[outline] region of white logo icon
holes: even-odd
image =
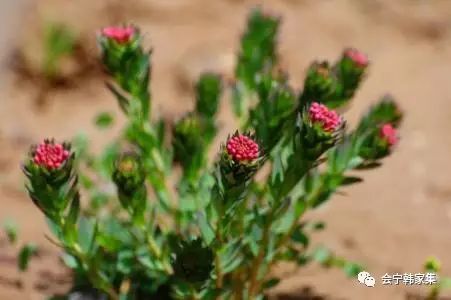
[[[365,271],[363,271],[358,274],[358,280],[360,284],[363,284],[367,286],[368,287],[374,287],[375,285],[375,278],[370,275],[371,274]]]

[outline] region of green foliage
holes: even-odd
[[[437,278],[437,283],[432,285],[429,290],[426,300],[437,300],[441,299],[440,294],[444,291],[442,290],[447,290],[451,289],[451,277],[446,276],[442,276],[441,271],[441,263],[436,257],[430,256],[425,262],[423,267],[425,272],[430,273],[436,274]]]
[[[53,78],[57,75],[60,70],[60,63],[61,59],[72,54],[74,50],[75,44],[75,36],[65,25],[56,23],[49,23],[46,28],[44,38],[44,59],[43,68],[44,72],[49,79]]]
[[[114,120],[113,116],[111,114],[107,112],[102,112],[104,113],[101,113],[96,116],[95,123],[99,128],[106,128],[110,127],[113,124]]]
[[[99,37],[103,64],[111,77],[107,85],[126,117],[127,122],[121,135],[107,146],[99,156],[91,154],[87,138],[79,137],[74,140],[73,152],[67,143],[64,147],[73,154],[60,167],[50,170],[36,163],[31,156],[24,166],[30,197],[47,218],[54,235],[65,252],[64,262],[76,275],[74,285],[82,283],[101,291],[111,299],[263,299],[266,290],[278,284],[279,279],[271,276],[272,267],[280,261],[290,261],[300,266],[315,261],[326,267],[338,267],[351,277],[362,269],[360,265],[338,256],[326,247],[309,250],[313,233],[326,227],[323,222],[303,221],[304,214],[326,203],[341,187],[362,182],[362,178],[348,172],[381,165],[381,159],[393,152],[393,146],[381,132],[381,126],[388,125],[398,127],[402,115],[393,100],[386,97],[372,107],[355,129],[348,129],[342,117],[329,108],[343,108],[349,102],[367,71],[361,53],[358,62],[347,50],[333,68],[327,63],[315,63],[308,69],[303,91],[297,97],[286,74],[277,70],[276,37],[280,20],[255,9],[249,17],[247,29],[241,41],[233,88],[234,110],[241,123],[240,128],[223,143],[213,163],[209,163],[208,152],[218,131],[216,119],[223,87],[220,75],[204,73],[195,85],[195,108],[169,127],[162,121],[149,120],[152,103],[149,90],[151,69],[150,52],[142,48],[140,31],[134,27],[129,39],[121,39],[122,27],[113,29],[120,37],[103,35]],[[101,114],[96,120],[97,126],[106,127],[113,121],[109,114]],[[81,187],[90,200],[87,209],[80,206],[79,196]],[[257,181],[256,173],[266,169]],[[312,112],[314,101],[318,107]],[[112,192],[106,187],[115,186]]]
[[[11,219],[8,219],[3,222],[3,226],[2,226],[7,237],[9,242],[14,245],[17,241],[19,228],[15,221]]]
[[[311,255],[313,260],[315,260],[326,268],[335,267],[342,269],[349,278],[356,278],[359,272],[363,271],[364,267],[357,263],[351,262],[338,256],[334,254],[328,249],[322,246],[320,246],[315,249]]]
[[[145,184],[144,185],[146,175],[139,157],[134,153],[124,153],[116,162],[116,163],[112,178],[117,187],[118,193],[118,198],[123,208],[127,210],[136,222],[143,222],[147,199],[147,192]]]
[[[220,78],[217,74],[209,73],[205,73],[200,76],[195,88],[196,94],[196,103],[195,110],[187,114],[175,124],[173,131],[174,160],[183,166],[184,176],[183,181],[179,184],[184,185],[196,183],[201,175],[199,171],[206,167],[208,151],[213,140],[217,132],[217,127],[215,119],[218,108],[222,90],[222,84]]]
[[[30,197],[38,208],[44,213],[47,218],[56,223],[64,223],[68,226],[73,226],[78,216],[79,205],[78,178],[73,168],[75,156],[73,153],[64,163],[59,169],[48,169],[36,164],[31,160],[24,165],[23,170],[26,175],[30,180],[30,184],[26,186]],[[70,152],[71,146],[68,144],[63,144],[63,148]],[[47,140],[46,143],[51,144],[55,144],[54,140]],[[31,152],[36,151],[32,148]]]
[[[358,126],[358,130],[367,130],[368,128],[380,126],[380,125],[385,123],[389,123],[396,127],[399,126],[402,119],[402,114],[392,97],[388,95],[386,95],[376,104],[371,107],[369,111],[361,120]]]
[[[281,134],[285,129],[286,121],[293,113],[295,106],[295,97],[294,93],[288,84],[288,78],[283,74],[279,74],[274,76],[269,73],[261,73],[256,79],[256,91],[259,101],[249,112],[249,123],[247,128],[252,128],[266,151],[270,152],[280,140]]]
[[[261,10],[257,9],[250,13],[247,25],[247,30],[243,36],[241,42],[241,50],[238,57],[238,61],[235,72],[236,77],[250,90],[254,90],[256,77],[258,74],[266,68],[271,69],[276,59],[276,42],[275,40],[278,29],[280,23],[278,19],[264,13]]]
[[[255,87],[258,74],[263,71],[270,70],[274,67],[277,58],[276,47],[276,37],[280,23],[279,19],[264,13],[260,9],[256,9],[251,12],[247,24],[247,29],[243,35],[241,41],[241,47],[235,71],[235,75],[237,80],[234,89],[233,105],[235,114],[239,117],[245,118],[255,92]]]
[[[32,244],[25,244],[20,250],[18,256],[18,269],[21,271],[26,271],[28,268],[29,262],[32,257],[37,254],[38,249],[36,245]]]
[[[343,53],[341,58],[332,66],[328,61],[315,62],[309,67],[304,84],[304,88],[299,97],[299,101],[302,106],[314,101],[326,104],[329,108],[338,108],[346,105],[353,96],[359,85],[366,73],[367,63],[361,65],[353,61],[347,54],[350,49],[346,49]]]
[[[218,109],[221,91],[222,87],[220,77],[216,74],[210,73],[202,74],[196,86],[196,110],[199,114],[207,119],[213,119]]]
[[[176,279],[181,280],[187,283],[203,285],[202,284],[209,279],[211,271],[213,270],[213,251],[209,248],[204,246],[201,238],[189,241],[177,241],[173,248],[174,252],[174,258],[172,263],[174,267],[174,274]]]

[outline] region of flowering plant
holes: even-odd
[[[280,20],[255,9],[250,15],[246,32],[242,38],[233,85],[232,109],[240,122],[240,128],[225,140],[214,163],[210,165],[207,154],[218,131],[216,116],[224,84],[218,74],[204,73],[195,86],[196,100],[194,109],[167,129],[164,121],[151,121],[151,94],[149,88],[151,68],[151,52],[143,49],[141,32],[133,26],[103,28],[98,36],[102,61],[110,77],[107,87],[115,97],[127,120],[123,133],[100,157],[93,156],[87,147],[78,141],[73,145],[47,140],[33,148],[24,168],[30,197],[47,219],[59,246],[64,249],[64,261],[74,272],[74,291],[86,285],[113,299],[261,299],[280,279],[272,277],[271,268],[280,261],[288,261],[303,265],[315,259],[325,266],[337,266],[354,275],[361,267],[335,255],[325,248],[309,249],[309,238],[313,231],[324,227],[323,223],[301,220],[305,213],[322,205],[342,186],[361,182],[362,178],[349,175],[349,171],[378,167],[398,142],[397,129],[401,119],[400,110],[388,95],[371,108],[354,129],[348,129],[344,117],[339,113],[350,101],[367,71],[368,58],[356,49],[346,49],[337,63],[314,62],[308,69],[303,90],[298,93],[290,87],[286,74],[277,70],[276,37]],[[106,126],[110,119],[104,115],[97,122]],[[80,204],[81,193],[91,200],[85,205]],[[115,194],[104,188],[105,183],[114,185]]]

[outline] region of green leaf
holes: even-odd
[[[207,245],[210,245],[215,238],[215,234],[213,229],[210,224],[209,224],[205,215],[199,212],[197,215],[198,217],[198,223],[201,234],[203,238],[203,239]]]
[[[260,242],[262,238],[262,234],[263,234],[262,228],[255,224],[253,224],[251,231],[248,235],[246,239],[246,241],[253,256],[256,257],[258,254],[260,250]]]
[[[301,254],[297,259],[296,263],[300,266],[304,266],[311,262],[312,261],[312,257],[308,255]]]
[[[433,256],[429,256],[431,257],[428,257],[424,264],[424,270],[427,272],[439,273],[441,269],[442,264],[440,261],[440,260]]]
[[[297,230],[294,231],[291,237],[291,239],[295,242],[299,243],[305,248],[309,246],[309,237],[302,231],[302,227],[298,225]]]
[[[323,103],[332,108],[337,106],[334,100],[334,93],[337,89],[336,78],[332,72],[329,62],[325,61],[314,61],[308,68],[304,83],[304,87],[302,92],[299,96],[299,103],[300,107],[306,106],[313,101]],[[343,100],[342,98],[337,100]]]
[[[71,55],[75,48],[75,36],[64,24],[50,23],[46,27],[44,39],[44,49],[43,70],[48,79],[51,79],[58,75],[60,71],[60,62],[63,57],[67,55]]]
[[[324,230],[326,227],[326,223],[321,221],[319,221],[315,222],[309,223],[310,226],[309,226],[312,230],[317,231]]]
[[[94,181],[89,177],[83,174],[79,174],[79,181],[83,188],[87,189],[88,190],[92,189],[94,186]]]
[[[354,169],[359,170],[369,170],[377,168],[381,166],[382,164],[382,163],[375,161],[372,161],[368,162],[364,162],[360,165],[359,165]]]
[[[181,200],[179,206],[180,211],[185,212],[192,212],[196,211],[197,208],[196,203],[196,195],[190,194],[186,194]]]
[[[95,124],[100,128],[105,128],[109,127],[113,124],[114,120],[114,118],[112,114],[108,112],[103,112],[99,114],[98,114],[95,119]]]
[[[19,253],[18,258],[18,267],[20,271],[26,271],[28,268],[29,262],[32,256],[36,255],[38,249],[36,245],[31,243],[29,243],[22,247]]]
[[[356,156],[349,160],[348,165],[348,169],[352,169],[356,168],[361,165],[364,161],[364,159],[358,156]]]
[[[112,215],[102,221],[99,225],[101,226],[96,237],[96,242],[102,247],[106,249],[111,252],[117,252],[123,245],[127,245],[131,244],[133,240],[131,234],[127,229],[124,224],[120,223],[116,217]]]
[[[188,283],[184,282],[181,282],[179,283],[173,287],[174,292],[175,296],[174,298],[177,299],[195,299],[192,294],[193,294],[193,290],[192,286]]]
[[[196,85],[196,111],[201,115],[208,119],[210,119],[214,117],[218,109],[219,101],[221,93],[221,79],[219,75],[212,73],[205,73],[200,76],[199,80]]]
[[[279,19],[264,13],[259,9],[255,9],[251,13],[248,19],[246,32],[244,34],[241,41],[241,48],[235,72],[236,77],[243,82],[247,88],[253,90],[257,73],[261,71],[268,66],[272,67],[276,60],[276,37],[279,25]]]
[[[67,217],[67,224],[76,225],[79,216],[80,210],[80,198],[78,193],[76,193],[71,203],[70,210],[69,208],[69,213]]]
[[[208,146],[206,141],[205,122],[200,116],[192,113],[189,113],[178,121],[173,129],[173,137],[174,159],[182,165],[183,169],[183,178],[191,182],[197,181],[202,167],[206,164],[206,151]]]
[[[368,112],[361,120],[358,126],[357,131],[362,132],[372,127],[377,127],[384,123],[388,123],[392,124],[396,127],[399,126],[403,116],[401,111],[396,103],[392,97],[388,95],[386,95],[376,104],[370,108]]]
[[[218,253],[220,260],[220,269],[223,274],[226,274],[231,272],[241,265],[241,264],[244,259],[242,244],[240,240],[236,240],[238,241],[230,242],[220,249]]]
[[[256,93],[258,97],[257,104],[253,106],[249,113],[249,119],[248,124],[250,128],[254,129],[260,143],[264,148],[266,152],[272,152],[273,148],[285,137],[284,131],[290,132],[288,126],[295,110],[295,98],[294,93],[288,84],[286,76],[282,75],[277,75],[267,72],[259,75],[256,81]]]
[[[316,248],[313,254],[313,258],[318,262],[321,264],[327,264],[330,260],[332,256],[332,254],[330,250],[322,246],[318,246],[320,247]]]
[[[78,232],[78,241],[81,247],[85,253],[90,253],[91,249],[92,249],[97,230],[97,222],[92,219],[89,219],[85,217],[81,217],[79,221]]]
[[[160,119],[155,125],[156,131],[155,129],[159,148],[162,148],[165,139],[166,127],[165,121],[164,119]]]
[[[58,239],[61,240],[62,238],[62,230],[54,221],[49,218],[46,218],[46,220],[48,227],[53,235]]]
[[[123,95],[123,93],[118,90],[114,85],[110,83],[106,83],[106,87],[114,94],[117,100],[119,105],[123,112],[127,114],[128,113],[129,105],[129,100],[127,97]]]
[[[288,231],[295,220],[295,215],[294,211],[290,210],[289,210],[279,218],[275,224],[274,229],[275,232],[278,233],[284,233],[288,232]]]
[[[277,153],[273,159],[273,162],[271,174],[271,183],[282,182],[284,181],[284,176],[285,170],[282,155],[281,153]]]
[[[128,293],[126,294],[122,294],[122,292],[119,296],[119,300],[130,300],[132,299],[130,295]]]
[[[119,146],[116,142],[113,142],[106,147],[100,157],[98,167],[100,172],[104,178],[109,179],[110,179],[113,173],[114,169],[114,163],[119,156],[120,151]]]
[[[14,220],[10,219],[8,219],[3,222],[3,228],[8,238],[8,240],[11,244],[15,244],[17,240],[18,232],[19,229],[17,224]]]
[[[74,270],[78,268],[79,266],[77,259],[73,256],[69,254],[65,253],[63,253],[62,258],[63,261],[66,266]]]
[[[363,182],[363,179],[359,177],[347,176],[348,177],[344,177],[343,182],[342,180],[341,185],[350,185]]]
[[[355,278],[358,274],[359,272],[363,271],[364,268],[360,265],[356,263],[352,262],[345,262],[343,269],[346,275],[350,278]]]
[[[288,197],[283,200],[279,202],[281,203],[275,204],[278,206],[274,208],[274,212],[273,216],[274,220],[276,220],[284,216],[287,212],[291,206],[292,202],[290,198]]]
[[[280,280],[280,278],[274,278],[276,277],[272,278],[264,282],[263,287],[263,289],[270,289],[274,287],[279,284]]]
[[[110,196],[107,194],[99,191],[95,191],[92,195],[90,199],[90,203],[89,204],[92,209],[97,210],[107,205],[110,199]]]
[[[238,82],[233,86],[232,87],[232,98],[231,96],[232,104],[232,108],[234,113],[236,117],[240,118],[244,117],[249,105],[249,100],[247,99],[251,96],[246,92],[246,87],[245,87],[243,82]]]
[[[132,273],[135,260],[135,259],[133,251],[129,250],[124,250],[119,252],[118,257],[117,266],[117,270],[125,274],[128,274]]]

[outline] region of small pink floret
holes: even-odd
[[[120,44],[128,43],[131,39],[135,33],[135,28],[131,26],[124,27],[114,26],[109,26],[111,27],[106,27],[102,29],[102,35],[115,41]]]
[[[256,159],[259,157],[259,145],[252,139],[245,135],[239,135],[231,137],[227,142],[226,147],[228,153],[234,160],[239,161],[248,161]]]
[[[392,125],[387,123],[388,124],[384,124],[380,129],[380,134],[381,138],[387,142],[390,146],[397,144],[398,140],[397,131]]]
[[[365,54],[354,48],[350,48],[345,51],[345,56],[352,60],[357,66],[361,67],[365,67],[367,66],[369,62],[367,57]]]
[[[64,149],[63,145],[46,141],[39,144],[34,152],[33,161],[35,164],[46,168],[50,170],[57,169],[69,158],[70,154],[68,150]]]
[[[315,102],[313,102],[309,109],[309,115],[310,119],[313,123],[317,123],[321,125],[322,129],[327,132],[332,132],[336,130],[340,126],[342,122],[341,118],[337,112],[333,110],[329,110],[325,105]]]

